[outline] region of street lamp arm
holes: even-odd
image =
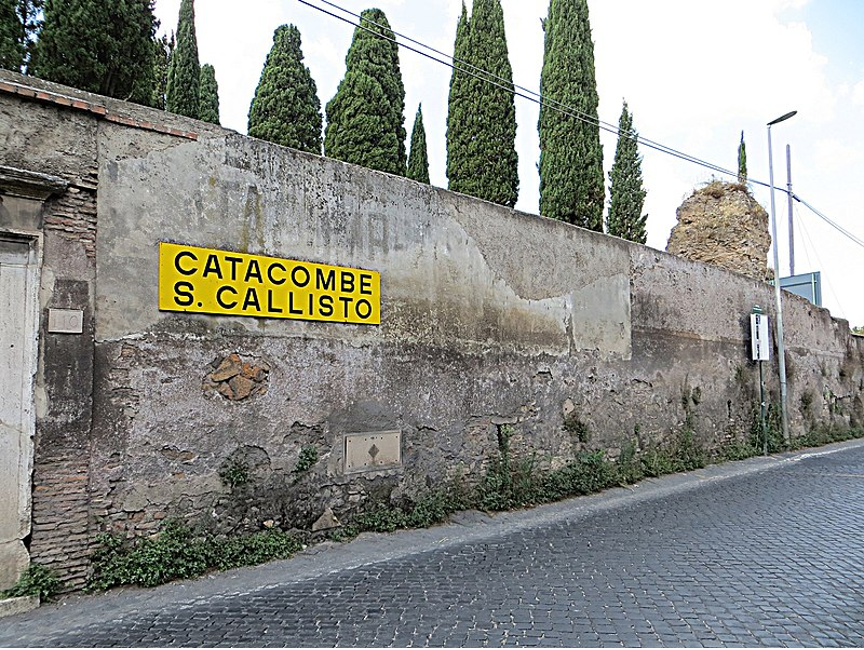
[[[785,114],[767,123],[769,127],[784,121],[793,117],[797,114],[797,110]]]

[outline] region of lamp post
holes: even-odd
[[[780,282],[780,273],[775,199],[771,133],[771,127],[796,115],[798,111],[791,111],[767,123],[768,139],[770,197],[772,228],[772,237],[774,269],[774,285],[776,308],[776,332],[778,348],[778,358],[780,382],[781,415],[784,444],[788,447],[790,440],[787,407],[787,383],[783,334],[782,305],[782,300]]]

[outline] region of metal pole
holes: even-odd
[[[772,226],[774,273],[774,288],[776,308],[776,331],[778,350],[778,358],[780,382],[780,393],[782,426],[784,443],[788,446],[790,440],[788,427],[787,404],[787,382],[785,360],[785,351],[783,335],[782,306],[782,298],[780,284],[780,274],[777,232],[777,225],[774,183],[771,132],[771,126],[776,123],[795,114],[791,113],[767,125],[768,133],[770,199]]]
[[[763,455],[768,456],[768,435],[766,417],[766,406],[764,394],[763,364],[762,360],[758,361],[759,371],[760,395],[760,403],[761,425],[763,437]]]
[[[793,207],[792,190],[791,163],[791,148],[787,143],[786,148],[787,176],[788,215],[789,235],[789,255],[790,275],[794,277],[795,273],[794,238]]]

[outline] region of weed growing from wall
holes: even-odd
[[[233,490],[248,483],[250,479],[250,469],[248,463],[242,458],[233,458],[225,462],[219,470],[218,474],[223,484],[227,487]]]
[[[479,507],[484,510],[491,511],[503,510],[528,505],[534,501],[534,494],[536,487],[537,476],[535,455],[514,460],[511,453],[510,440],[512,436],[512,428],[503,425],[498,431],[498,453],[490,462],[479,486],[477,497]]]
[[[44,566],[37,564],[31,564],[24,572],[14,586],[0,593],[0,598],[29,597],[39,597],[41,601],[51,601],[62,587],[62,583],[52,571]]]
[[[782,415],[779,403],[772,402],[768,404],[766,415],[767,439],[768,453],[777,453],[787,449],[783,436],[782,427]],[[762,431],[761,412],[757,404],[753,409],[751,417],[750,438],[750,444],[755,447],[758,453],[762,453],[764,446],[764,439],[766,434]]]
[[[319,453],[317,447],[313,445],[307,445],[302,447],[300,452],[299,457],[293,472],[294,477],[291,484],[297,484],[301,479],[317,462],[319,458]]]
[[[564,428],[574,439],[583,444],[589,443],[591,439],[591,433],[587,424],[581,420],[574,410],[573,412],[568,413],[564,418],[563,423]]]
[[[244,536],[232,537],[220,537],[199,533],[190,527],[175,521],[168,521],[157,536],[129,541],[105,533],[97,537],[97,548],[91,558],[93,573],[88,585],[89,590],[102,590],[121,585],[135,585],[150,587],[179,579],[196,577],[212,569],[224,570],[289,557],[302,548],[301,543],[292,536],[275,529]]]

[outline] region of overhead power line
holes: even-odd
[[[738,172],[723,167],[696,157],[640,135],[636,136],[621,133],[616,125],[604,121],[515,83],[434,48],[369,19],[328,0],[316,0],[317,2],[357,19],[358,22],[335,13],[308,0],[297,0],[301,3],[322,13],[388,41],[431,60],[490,84],[514,95],[619,136],[627,137],[646,147],[722,174],[737,178]],[[864,247],[863,241],[831,220],[811,205],[791,192],[793,198],[804,205],[842,234],[860,246]],[[364,26],[364,22],[395,34],[393,38]],[[770,183],[747,177],[748,182],[771,190]],[[789,194],[787,189],[774,186],[776,190]],[[400,42],[396,36],[408,42]]]
[[[799,202],[813,212],[813,213],[842,234],[858,245],[864,247],[864,241],[853,234],[829,218],[810,204],[799,197],[793,192],[791,195],[793,199]]]
[[[307,0],[297,0],[301,3],[339,20],[434,61],[478,79],[527,100],[614,134],[632,138],[631,134],[619,134],[618,126],[581,112],[576,109],[485,70],[463,60],[454,57],[364,17],[362,22],[390,31],[394,34],[392,38],[369,28],[362,24],[334,13]],[[737,172],[719,166],[640,135],[634,139],[642,145],[729,176],[737,176]],[[361,15],[327,0],[315,0],[321,3],[360,20]],[[397,36],[428,51],[424,52],[411,45],[398,41]],[[753,183],[769,187],[768,183],[752,180]]]

